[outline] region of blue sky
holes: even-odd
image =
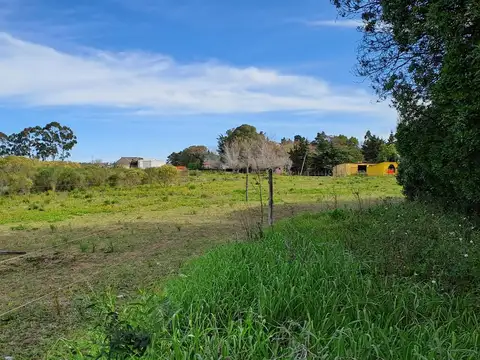
[[[362,137],[367,129],[385,137],[396,126],[396,113],[385,103],[378,103],[367,82],[354,76],[355,52],[360,39],[355,21],[338,19],[335,8],[327,0],[99,0],[95,1],[37,0],[0,0],[0,131],[7,133],[56,120],[73,128],[80,141],[72,156],[74,160],[87,161],[93,158],[112,162],[121,156],[139,156],[163,159],[170,153],[196,143],[215,148],[217,135],[244,123],[252,124],[277,140],[299,134],[312,138],[320,131]]]

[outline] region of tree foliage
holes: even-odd
[[[401,159],[399,171],[399,180],[409,198],[429,198],[449,206],[455,204],[466,210],[480,211],[480,189],[478,185],[480,178],[480,103],[478,99],[480,87],[480,3],[475,0],[424,0],[420,1],[390,0],[332,0],[343,16],[361,16],[364,22],[361,29],[364,35],[359,54],[358,74],[371,77],[374,87],[382,97],[391,96],[400,116],[397,134],[397,146]]]
[[[380,153],[382,151],[382,147],[386,144],[384,140],[374,135],[368,130],[364,138],[364,142],[362,146],[362,151],[363,157],[365,162],[389,161],[387,160],[381,160]]]
[[[195,145],[187,148],[179,152],[174,152],[167,157],[167,163],[174,166],[185,166],[191,170],[198,170],[203,169],[205,161],[210,160],[216,158],[215,154],[208,150],[207,146],[199,145]]]
[[[327,175],[331,174],[334,166],[343,163],[356,163],[364,161],[364,152],[369,162],[394,161],[389,159],[397,158],[395,151],[395,137],[393,132],[390,136],[388,142],[368,132],[364,146],[362,149],[357,138],[343,135],[328,135],[324,132],[319,132],[313,142],[300,135],[296,135],[293,139],[283,138],[278,142],[269,139],[265,133],[257,131],[254,126],[244,124],[236,128],[230,129],[218,137],[218,155],[208,151],[205,146],[192,146],[180,152],[174,152],[167,158],[169,164],[186,166],[190,163],[194,163],[198,157],[194,154],[202,154],[201,158],[215,163],[219,157],[226,168],[234,170],[250,170],[276,168],[282,168],[295,174],[310,174]]]
[[[396,148],[395,144],[391,144],[385,143],[381,145],[376,161],[379,162],[397,162],[399,161],[399,157]]]
[[[295,135],[293,143],[293,147],[288,151],[289,155],[292,162],[292,171],[296,174],[301,174],[302,169],[306,169],[310,168],[312,156],[314,150],[311,145],[307,138],[299,135]]]
[[[0,156],[18,156],[39,159],[44,161],[48,159],[53,160],[59,159],[63,161],[69,157],[71,151],[77,143],[77,138],[71,128],[64,126],[57,122],[52,122],[43,127],[38,126],[26,128],[19,132],[8,135],[0,132]]]
[[[227,130],[225,134],[221,134],[218,138],[218,153],[222,156],[224,155],[225,147],[230,144],[234,142],[240,143],[250,141],[255,141],[266,136],[261,132],[259,133],[255,127],[247,124],[243,124],[236,128]]]
[[[333,167],[342,163],[352,163],[361,162],[363,159],[362,153],[359,147],[358,139],[353,137],[349,138],[346,135],[330,136],[324,132],[318,133],[313,143],[315,146],[315,152],[312,157],[312,167],[315,172],[326,175],[331,174]]]

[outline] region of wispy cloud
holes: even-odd
[[[357,89],[335,87],[319,78],[282,73],[273,69],[264,69],[253,67],[235,67],[213,61],[207,62],[183,64],[165,55],[136,52],[113,53],[96,50],[81,54],[66,53],[44,45],[23,41],[5,33],[0,34],[0,102],[13,102],[25,106],[95,106],[110,109],[122,109],[140,113],[199,114],[254,113],[285,111],[299,112],[362,113],[392,113],[385,104],[375,104],[367,93]]]
[[[343,19],[341,20],[315,20],[307,21],[303,22],[308,26],[313,27],[335,27],[352,28],[356,28],[362,25],[364,23],[360,20],[350,19]]]

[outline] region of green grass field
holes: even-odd
[[[89,327],[98,316],[89,308],[105,290],[118,294],[120,303],[134,299],[140,289],[161,289],[166,279],[177,273],[179,268],[188,260],[199,256],[217,245],[244,240],[260,219],[258,179],[251,177],[250,203],[245,205],[244,175],[224,174],[198,174],[182,177],[181,184],[168,187],[148,185],[131,188],[106,188],[66,193],[45,193],[0,198],[0,249],[27,251],[27,255],[15,258],[1,257],[0,265],[0,355],[24,359],[42,358],[58,339],[71,337]],[[301,213],[337,208],[365,208],[386,198],[401,199],[401,191],[394,178],[329,178],[280,176],[275,178],[275,219],[291,217]],[[262,179],[265,200],[266,180]]]
[[[120,304],[114,294],[107,294],[96,306],[100,325],[72,341],[63,341],[48,353],[47,359],[69,358],[80,360],[95,358],[108,359],[216,359],[474,359],[480,358],[478,303],[480,247],[480,234],[467,219],[451,214],[445,214],[421,204],[386,203],[361,210],[338,210],[302,215],[280,222],[260,240],[223,245],[190,262],[159,291],[146,291],[127,305]]]
[[[244,175],[222,174],[198,174],[183,178],[181,184],[169,187],[143,186],[132,188],[111,188],[1,198],[0,233],[1,248],[26,250],[26,256],[0,258],[0,356],[13,356],[18,359],[242,359],[480,359],[479,305],[480,280],[480,233],[472,219],[419,203],[405,203],[394,178],[327,178],[279,176],[275,178],[275,227],[259,228],[261,220],[258,179],[251,178],[250,202],[245,204]]]

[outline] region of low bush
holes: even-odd
[[[13,157],[8,157],[4,158],[0,158],[0,194],[24,194],[30,192],[33,186],[33,178],[36,172],[37,164],[35,161],[29,159]]]
[[[109,169],[97,166],[88,166],[90,167],[86,167],[84,171],[86,183],[89,187],[98,187],[106,185],[109,177]]]
[[[117,170],[119,169],[114,169],[114,171],[108,176],[107,180],[107,184],[112,187],[117,187],[124,183],[123,182],[123,181],[125,177],[125,173],[122,171]]]
[[[79,190],[84,189],[85,185],[85,179],[84,175],[81,171],[68,167],[58,169],[57,186],[57,190],[62,191],[70,191],[78,189]]]
[[[177,182],[179,177],[179,173],[175,166],[169,165],[165,165],[158,168],[154,168],[146,169],[147,181],[150,183],[158,183],[164,186],[172,185]]]
[[[140,185],[146,182],[147,176],[144,170],[136,169],[121,169],[117,168],[112,170],[112,174],[107,178],[107,183],[112,187],[131,187]]]
[[[89,340],[69,344],[68,349],[54,355],[58,358],[86,359],[93,358],[112,358],[125,359],[140,356],[145,359],[383,359],[476,359],[480,357],[478,338],[480,334],[476,295],[462,287],[450,287],[452,280],[469,278],[474,287],[479,284],[475,274],[480,259],[477,242],[480,236],[465,219],[438,213],[418,204],[394,205],[389,204],[361,212],[341,210],[313,215],[306,215],[279,224],[259,241],[230,244],[216,249],[187,265],[179,276],[168,283],[163,294],[147,293],[132,305],[121,308],[115,305],[115,296],[109,297],[101,306],[103,316],[108,320],[103,332],[94,331]]]
[[[121,186],[130,187],[136,186],[140,185],[144,183],[147,177],[145,171],[140,169],[125,169],[124,172],[124,176],[122,180]]]
[[[34,179],[34,185],[35,191],[39,192],[56,191],[58,180],[59,173],[59,169],[55,167],[49,167],[45,168],[41,168],[37,173]]]
[[[37,192],[56,191],[71,191],[76,189],[81,190],[87,187],[101,187],[107,185],[114,187],[132,187],[149,183],[158,183],[166,186],[177,182],[179,174],[176,168],[169,165],[158,168],[145,170],[139,169],[108,168],[92,165],[81,165],[76,163],[39,161],[16,157],[0,158],[0,194],[10,194],[27,193],[31,191]]]

